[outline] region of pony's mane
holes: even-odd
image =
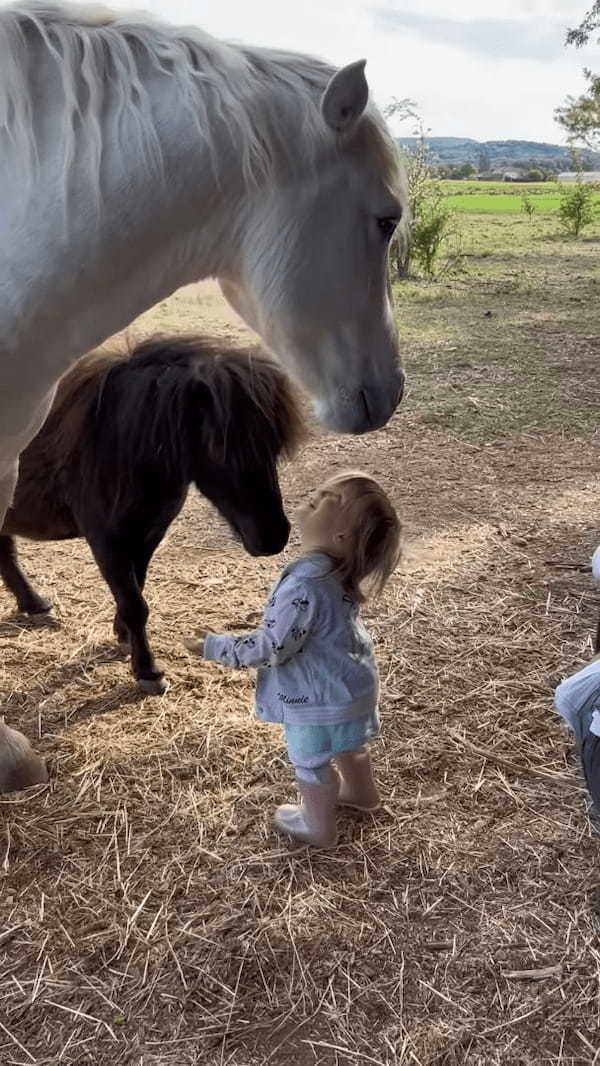
[[[95,482],[102,496],[117,501],[128,488],[140,466],[152,467],[159,455],[162,470],[179,478],[190,468],[190,449],[205,448],[209,458],[239,470],[284,456],[292,458],[306,433],[296,392],[281,369],[271,360],[243,349],[226,348],[219,341],[198,337],[156,337],[140,342],[129,355],[104,349],[84,357],[61,381],[52,410],[42,431],[44,450],[62,463],[75,456],[85,468],[82,475],[87,486]],[[105,472],[107,464],[115,473],[107,487]]]
[[[246,179],[256,182],[282,163],[298,167],[298,143],[290,131],[302,131],[302,164],[308,166],[329,133],[320,113],[320,97],[335,68],[318,59],[298,54],[219,41],[197,28],[174,28],[146,16],[118,15],[93,7],[76,8],[34,0],[26,1],[0,10],[0,125],[33,163],[36,155],[28,50],[35,36],[58,66],[64,95],[62,130],[65,182],[76,151],[76,137],[85,137],[95,181],[99,186],[102,145],[102,117],[108,92],[113,93],[123,114],[127,113],[135,123],[146,164],[155,172],[161,168],[161,155],[152,112],[152,103],[140,75],[141,64],[171,77],[182,105],[216,165],[214,117],[222,122],[240,151]],[[359,125],[370,126],[389,169],[398,170],[392,143],[378,114],[370,108]]]

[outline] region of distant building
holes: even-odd
[[[600,171],[585,171],[580,173],[576,172],[565,172],[559,173],[557,177],[559,182],[575,182],[580,178],[582,182],[593,183],[600,183]]]
[[[523,182],[528,180],[525,170],[505,169],[482,171],[476,176],[478,181],[509,182]]]

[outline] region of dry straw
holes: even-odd
[[[0,1063],[45,1066],[227,1066],[314,1066],[479,1066],[599,1062],[598,855],[568,739],[551,711],[552,684],[587,656],[596,603],[587,573],[552,564],[586,564],[597,531],[598,447],[561,441],[561,468],[570,470],[569,482],[557,480],[556,443],[530,436],[508,458],[501,444],[486,449],[454,444],[405,418],[372,441],[316,441],[284,476],[290,506],[336,467],[363,466],[381,478],[403,513],[412,539],[401,571],[368,617],[382,666],[384,739],[374,757],[387,805],[377,816],[341,817],[341,844],[334,853],[311,853],[272,836],[267,815],[290,792],[291,778],[277,730],[259,726],[252,718],[252,680],[190,659],[180,641],[198,627],[252,627],[281,560],[247,560],[203,502],[192,500],[150,569],[151,631],[173,687],[163,699],[141,699],[111,646],[111,601],[83,544],[24,545],[23,557],[43,592],[55,599],[55,623],[27,628],[2,599],[0,682],[7,720],[36,737],[53,764],[51,786],[1,802]]]

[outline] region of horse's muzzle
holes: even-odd
[[[385,388],[366,387],[358,390],[354,393],[344,395],[342,401],[324,412],[321,420],[327,428],[339,433],[359,435],[374,431],[386,425],[394,413],[402,398],[404,390],[404,373],[399,370],[396,380]]]

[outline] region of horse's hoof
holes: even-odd
[[[140,691],[147,695],[161,695],[167,692],[169,688],[169,683],[165,676],[151,679],[138,679],[137,684]]]

